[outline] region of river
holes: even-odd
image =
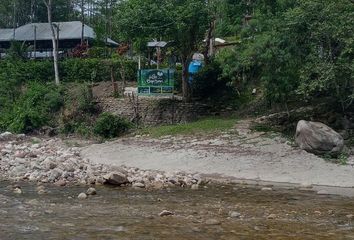
[[[77,199],[79,192],[86,192],[87,186],[56,187],[51,185],[45,186],[47,193],[39,195],[36,190],[37,185],[26,183],[16,183],[21,186],[23,194],[15,194],[10,182],[0,182],[0,240],[15,239],[75,239],[79,240],[96,239],[137,239],[141,240],[164,239],[184,240],[189,239],[203,240],[230,239],[287,239],[292,240],[299,239],[354,239],[354,233],[352,221],[354,210],[354,199],[349,197],[330,195],[319,195],[309,191],[302,191],[294,189],[276,188],[271,191],[261,191],[262,186],[238,185],[214,185],[196,190],[177,188],[150,191],[128,188],[96,187],[97,194],[84,200]],[[175,214],[171,216],[160,217],[159,213],[164,210],[169,210]]]

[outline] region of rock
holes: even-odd
[[[99,176],[97,177],[96,177],[95,181],[96,182],[94,183],[99,185],[100,184],[104,184],[106,181],[103,177]]]
[[[43,189],[41,189],[36,192],[40,195],[46,194],[45,193],[47,192]]]
[[[174,213],[170,211],[166,210],[163,210],[160,214],[159,212],[159,216],[162,217],[167,216],[174,215]]]
[[[271,214],[267,216],[267,219],[275,219],[277,216],[275,214]]]
[[[164,184],[163,183],[158,181],[159,182],[153,182],[147,187],[149,188],[157,190],[160,190],[164,188]]]
[[[41,165],[45,167],[46,170],[50,170],[56,168],[57,164],[51,160],[47,158],[47,159],[44,160],[41,164]]]
[[[199,185],[195,184],[194,183],[191,187],[192,190],[196,190],[199,189]]]
[[[329,193],[325,190],[320,190],[316,193],[319,195],[329,195]]]
[[[313,188],[312,184],[304,183],[303,182],[300,186],[300,188],[307,188],[308,189]]]
[[[14,156],[17,158],[25,158],[27,154],[26,152],[16,152]]]
[[[78,199],[83,200],[81,199],[86,199],[87,197],[88,196],[84,193],[80,193],[78,196]]]
[[[17,177],[24,175],[26,172],[27,171],[25,166],[21,165],[19,165],[15,167],[11,170],[10,175]]]
[[[346,218],[350,219],[350,220],[354,218],[354,215],[353,214],[350,214],[346,215]]]
[[[269,187],[264,187],[260,189],[262,190],[260,191],[273,191],[273,189]]]
[[[96,195],[97,193],[96,189],[91,187],[92,188],[89,188],[86,192],[87,195]]]
[[[45,190],[45,187],[43,185],[39,185],[36,189],[37,191],[44,190]]]
[[[14,193],[18,194],[22,194],[22,192],[21,188],[16,187],[13,191]]]
[[[112,172],[102,177],[106,180],[106,183],[114,185],[121,185],[129,182],[126,175],[122,173],[118,172]]]
[[[61,179],[62,180],[60,180],[56,182],[55,181],[55,185],[60,186],[65,186],[66,185],[66,181]]]
[[[208,225],[220,225],[221,223],[221,222],[215,219],[209,219],[205,221],[205,224]]]
[[[62,176],[63,171],[61,169],[57,168],[56,168],[52,170],[51,171],[49,175],[48,180],[50,182],[56,181],[55,180]]]
[[[145,184],[138,182],[135,183],[134,184],[133,182],[132,187],[137,188],[145,188]]]
[[[304,150],[311,153],[318,154],[329,154],[335,156],[341,153],[344,147],[344,141],[342,136],[331,128],[322,123],[318,122],[311,122],[302,120],[298,122],[296,130],[295,140],[299,147]]]
[[[230,217],[233,218],[240,218],[241,217],[241,213],[240,213],[236,211],[230,211],[229,214]]]
[[[12,133],[8,132],[3,132],[5,133],[1,133],[0,136],[0,141],[7,141],[11,139],[14,135]]]

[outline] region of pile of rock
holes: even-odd
[[[27,180],[35,182],[50,183],[54,183],[59,186],[64,186],[68,184],[109,184],[121,186],[132,186],[136,188],[161,188],[173,186],[179,186],[183,187],[192,186],[195,190],[198,185],[206,183],[199,175],[195,174],[177,173],[169,174],[162,172],[141,170],[136,168],[123,167],[115,167],[99,164],[94,164],[80,156],[80,148],[76,147],[67,147],[60,138],[41,139],[34,137],[12,134],[7,132],[0,134],[0,178],[6,180]]]

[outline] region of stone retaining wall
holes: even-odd
[[[195,120],[201,117],[212,116],[225,116],[233,114],[233,108],[225,106],[217,108],[208,104],[200,102],[187,103],[179,99],[173,98],[140,97],[130,96],[129,97],[119,98],[108,97],[99,99],[98,102],[103,111],[110,112],[125,117],[133,122],[145,125],[153,125],[170,124],[187,122]]]

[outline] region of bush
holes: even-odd
[[[213,61],[213,62],[205,66],[200,72],[195,75],[191,85],[193,94],[193,96],[198,98],[205,99],[220,99],[220,97],[227,97],[229,92],[231,97],[232,93],[231,88],[227,86],[227,81],[221,77],[222,70],[220,66],[217,62]]]
[[[9,130],[18,133],[27,133],[47,125],[54,125],[53,121],[55,112],[58,112],[63,105],[63,99],[61,89],[51,84],[47,85],[36,83],[30,83],[19,98],[15,100],[13,104],[6,107],[7,108],[2,109],[0,121],[0,128]]]
[[[92,136],[92,127],[95,121],[95,117],[99,110],[93,101],[92,94],[91,90],[89,85],[83,84],[67,84],[66,88],[65,97],[65,102],[64,109],[60,117],[60,132],[64,134],[75,134],[79,135],[83,137],[87,137]]]
[[[66,59],[59,62],[59,69],[60,77],[62,82],[89,82],[111,81],[111,66],[113,67],[115,80],[120,81],[122,80],[121,73],[121,69],[124,68],[125,77],[127,81],[136,80],[137,66],[136,62],[126,59],[101,59],[97,58],[79,59],[74,58],[72,59]],[[47,60],[41,61],[30,61],[18,60],[16,61],[4,60],[0,62],[0,75],[2,75],[6,78],[15,80],[18,82],[24,83],[32,81],[43,82],[52,82],[54,78],[53,62]]]
[[[94,133],[99,136],[105,138],[114,138],[119,136],[126,132],[130,127],[130,123],[124,119],[118,116],[108,113],[104,113],[99,116],[99,117],[96,122],[94,128]]]

